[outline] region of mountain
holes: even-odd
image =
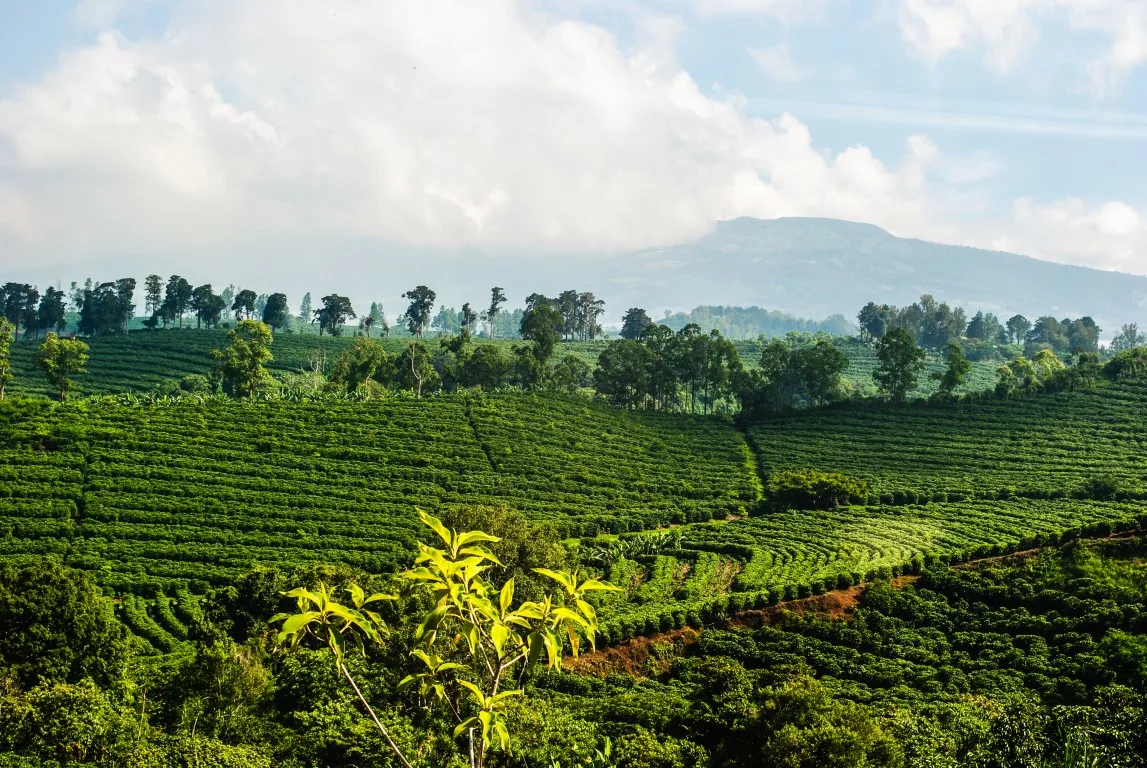
[[[91,275],[98,281],[130,276],[179,273],[194,284],[212,283],[218,290],[230,283],[264,292],[286,291],[293,308],[306,291],[316,298],[332,292],[349,296],[360,311],[381,300],[392,319],[405,305],[401,292],[424,283],[437,291],[440,305],[486,307],[491,285],[503,286],[513,308],[532,292],[555,295],[566,289],[591,290],[607,304],[606,324],[618,324],[626,307],[643,307],[655,318],[700,307],[761,307],[819,321],[839,313],[852,322],[867,301],[904,305],[926,293],[972,310],[992,311],[1003,319],[1013,314],[1094,317],[1109,338],[1125,322],[1147,323],[1147,278],[1053,263],[1019,255],[899,238],[873,225],[821,218],[739,219],[717,223],[707,235],[678,245],[617,253],[508,250],[490,247],[449,249],[382,243],[360,237],[325,237],[308,240],[273,234],[229,247],[244,251],[197,254],[170,252],[103,257],[80,264],[0,266],[0,281],[17,280],[62,287]]]
[[[929,292],[940,300],[977,310],[992,311],[1004,319],[1012,314],[1071,316],[1091,315],[1108,333],[1126,322],[1147,321],[1147,277],[1052,263],[1015,254],[899,238],[876,226],[831,219],[809,218],[756,219],[742,218],[718,223],[711,233],[693,242],[630,254],[609,264],[609,273],[594,274],[613,288],[599,292],[613,300],[612,308],[632,302],[639,306],[686,309],[701,304],[756,305],[817,319],[840,312],[851,320],[866,302],[906,304]]]

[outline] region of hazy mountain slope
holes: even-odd
[[[657,307],[713,303],[763,306],[817,319],[838,312],[852,318],[867,300],[903,304],[929,292],[942,300],[1006,316],[1018,312],[1030,315],[1092,315],[1105,330],[1115,330],[1120,322],[1147,321],[1147,277],[1062,265],[1012,254],[898,238],[875,226],[830,219],[796,218],[765,220],[743,218],[719,223],[713,232],[695,242],[645,251],[611,263],[611,273],[599,276],[615,286],[608,293],[620,303],[631,301]]]

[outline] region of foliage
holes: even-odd
[[[942,374],[932,373],[933,378],[939,381],[940,391],[949,396],[955,389],[963,384],[972,369],[972,365],[964,356],[962,349],[958,345],[949,344],[946,350],[946,356],[947,370]]]
[[[51,332],[41,346],[36,356],[36,363],[44,373],[51,387],[57,390],[60,401],[65,401],[74,384],[73,377],[86,372],[88,345],[77,339],[63,339]]]
[[[785,470],[774,472],[770,475],[766,488],[770,504],[778,509],[801,509],[805,510],[828,509],[865,502],[870,492],[868,481],[858,480],[836,473],[829,473],[810,470]]]
[[[56,682],[75,683],[87,677],[107,685],[118,678],[127,653],[125,629],[114,617],[111,604],[87,575],[52,564],[0,567],[0,614],[5,618],[0,624],[0,667],[25,687]]]
[[[7,385],[14,377],[10,354],[11,343],[16,329],[5,317],[0,317],[0,401],[4,400]]]
[[[509,701],[524,691],[508,685],[544,658],[549,668],[560,669],[566,640],[576,658],[582,636],[592,647],[597,626],[596,613],[585,597],[588,592],[615,589],[593,579],[579,580],[576,571],[571,574],[537,567],[534,572],[558,582],[565,592],[558,597],[548,596],[513,607],[515,582],[511,577],[498,589],[486,580],[483,573],[502,564],[483,544],[500,542],[498,538],[480,531],[457,532],[446,528],[438,519],[419,511],[420,520],[442,540],[444,549],[421,544],[414,568],[401,574],[432,599],[434,608],[418,622],[411,653],[425,668],[402,679],[398,689],[412,688],[432,703],[443,702],[457,721],[452,737],[468,737],[472,764],[483,766],[489,749],[507,749],[511,743],[505,717]],[[367,644],[380,644],[388,630],[380,615],[366,606],[395,598],[380,593],[369,596],[353,582],[345,589],[353,603],[348,607],[333,601],[331,591],[321,583],[316,590],[295,589],[289,595],[298,598],[299,613],[274,617],[284,623],[279,638],[296,645],[306,636],[315,636],[328,645],[340,670],[403,765],[411,765],[360,692],[344,661],[348,647],[364,654]]]
[[[879,364],[873,374],[873,378],[882,391],[896,402],[904,402],[907,392],[916,386],[917,377],[922,368],[925,357],[924,351],[917,346],[910,335],[901,328],[893,328],[876,343],[876,350]]]
[[[237,396],[249,398],[268,383],[269,377],[265,366],[274,359],[269,347],[274,341],[271,331],[264,323],[251,320],[242,320],[229,332],[230,344],[225,350],[213,350],[212,355],[216,363],[216,372],[222,379],[227,390]]]

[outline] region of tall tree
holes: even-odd
[[[395,363],[395,373],[397,381],[400,387],[414,391],[417,397],[437,387],[439,382],[439,375],[433,365],[430,351],[422,341],[411,341],[403,351]]]
[[[601,353],[593,376],[595,389],[615,405],[628,408],[634,408],[642,406],[648,397],[650,353],[645,345],[637,341],[618,340],[611,341]]]
[[[237,293],[236,288],[233,284],[229,284],[221,293],[220,296],[223,301],[225,307],[224,311],[229,313]]]
[[[158,312],[163,300],[163,291],[164,285],[162,277],[157,274],[150,274],[145,279],[145,311],[147,315],[152,315]]]
[[[201,327],[202,322],[209,311],[215,297],[211,284],[204,284],[193,289],[191,300],[191,308],[196,317],[197,325],[197,329]]]
[[[523,317],[520,328],[521,337],[533,343],[533,356],[542,364],[549,360],[561,336],[562,318],[557,309],[547,303],[536,303]]]
[[[88,345],[81,340],[63,339],[54,333],[50,333],[39,349],[35,359],[37,365],[43,370],[50,385],[59,391],[59,398],[61,402],[65,401],[74,384],[73,377],[86,372]]]
[[[255,312],[256,306],[257,295],[253,290],[247,289],[243,289],[237,293],[231,306],[231,310],[234,314],[237,320],[242,319],[251,319]]]
[[[9,282],[2,287],[3,303],[3,313],[9,322],[13,324],[17,333],[22,327],[27,337],[30,330],[38,325],[36,321],[36,310],[39,299],[39,293],[37,289],[29,284]]]
[[[6,386],[13,378],[13,374],[10,356],[10,345],[14,338],[15,328],[5,317],[0,317],[0,402],[4,399]]]
[[[444,335],[459,333],[461,325],[458,312],[454,308],[442,306],[430,326]]]
[[[924,368],[925,352],[916,345],[911,335],[902,328],[893,328],[876,345],[878,364],[873,373],[873,377],[879,388],[896,402],[904,402],[909,391],[917,386],[919,372]]]
[[[496,336],[496,321],[501,307],[506,301],[506,295],[501,287],[493,287],[491,293],[491,302],[485,314],[485,319],[488,325],[488,337],[493,340]]]
[[[273,335],[269,327],[261,322],[247,319],[239,321],[229,334],[230,344],[225,350],[212,350],[212,355],[216,363],[216,371],[229,391],[237,397],[252,397],[270,378],[265,366],[274,360],[270,348],[273,342]]]
[[[64,292],[48,286],[41,300],[38,312],[38,329],[45,332],[54,331],[61,334],[66,326],[66,298]]]
[[[601,332],[601,328],[597,321],[604,312],[604,300],[597,300],[593,292],[583,292],[577,296],[578,319],[575,325],[582,339],[594,340]]]
[[[956,388],[964,383],[972,368],[972,364],[966,359],[960,346],[955,344],[949,344],[946,349],[946,357],[947,369],[942,373],[933,373],[931,377],[939,382],[939,390],[946,394],[951,394]]]
[[[623,339],[634,340],[640,339],[646,328],[653,322],[644,309],[635,307],[627,310],[623,317],[620,335]]]
[[[369,339],[371,335],[371,330],[374,324],[374,314],[368,314],[361,317],[359,321],[359,329],[364,332],[367,338]]]
[[[472,336],[474,332],[474,327],[478,319],[478,315],[474,311],[469,303],[464,303],[460,313],[460,324],[461,332],[468,337]]]
[[[1120,352],[1143,346],[1147,343],[1147,337],[1139,331],[1137,324],[1132,323],[1123,325],[1120,331],[1112,340],[1111,349],[1114,352]]]
[[[349,319],[357,317],[349,299],[337,294],[331,294],[321,298],[322,306],[314,312],[315,320],[319,323],[320,335],[325,331],[332,335],[339,335],[343,324]]]
[[[283,293],[273,293],[267,297],[262,313],[262,321],[276,332],[286,325],[289,311],[287,296]]]
[[[1016,343],[1023,344],[1032,327],[1031,322],[1024,315],[1017,314],[1008,319],[1005,326],[1011,343]]]
[[[299,313],[299,319],[308,323],[312,321],[314,314],[311,293],[307,292],[301,301]]]
[[[134,295],[137,281],[133,278],[122,278],[115,281],[116,302],[115,307],[115,330],[127,333],[129,324],[135,313]]]
[[[372,381],[380,385],[388,385],[393,377],[393,363],[381,344],[370,339],[358,338],[350,349],[343,352],[334,364],[330,377],[331,383],[350,392],[355,392]]]
[[[409,331],[415,336],[421,338],[429,324],[436,296],[435,292],[426,286],[421,285],[401,295],[410,301],[405,313]]]
[[[193,290],[189,282],[180,276],[172,275],[166,284],[163,314],[165,321],[178,319],[181,329],[183,325],[183,318],[189,309]]]

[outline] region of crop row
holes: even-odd
[[[1135,383],[1088,391],[1050,395],[1019,401],[1002,401],[893,409],[841,408],[771,421],[749,430],[765,471],[803,469],[837,472],[871,481],[875,497],[899,503],[934,498],[996,498],[1017,495],[1048,497],[1071,495],[1096,478],[1112,478],[1121,492],[1135,494],[1147,493],[1147,465],[1141,459],[1147,452],[1147,386]]]

